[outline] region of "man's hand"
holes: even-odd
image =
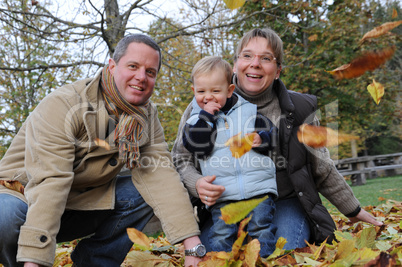
[[[209,206],[211,206],[215,204],[217,199],[220,197],[225,190],[225,186],[215,185],[211,183],[216,179],[215,175],[212,176],[206,176],[201,178],[197,180],[196,185],[196,189],[200,198],[201,201],[205,204]]]
[[[184,248],[188,250],[191,249],[197,245],[201,243],[201,242],[198,236],[193,236],[188,238],[183,241]],[[191,266],[196,267],[201,260],[201,258],[194,256],[185,256],[185,267],[189,267]]]
[[[358,214],[354,217],[349,218],[350,221],[354,223],[361,221],[369,223],[374,225],[375,226],[382,226],[383,224],[383,223],[376,220],[374,216],[373,216],[362,208]]]

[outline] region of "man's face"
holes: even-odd
[[[122,96],[132,105],[143,105],[152,95],[158,71],[159,61],[159,52],[146,44],[133,42],[127,48],[126,52],[117,64],[113,59],[109,59],[109,67],[114,79],[117,88]]]

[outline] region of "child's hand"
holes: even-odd
[[[209,113],[213,115],[220,110],[221,106],[220,104],[213,101],[210,101],[204,105],[204,110]]]
[[[256,133],[254,136],[252,147],[254,147],[252,148],[260,146],[262,144],[262,140],[259,134]]]

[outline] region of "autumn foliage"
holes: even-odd
[[[361,222],[355,223],[350,222],[345,216],[340,214],[332,215],[337,227],[335,234],[337,240],[332,243],[312,244],[306,242],[306,247],[293,250],[284,250],[283,248],[286,243],[285,238],[280,238],[277,242],[275,251],[267,259],[259,256],[260,245],[257,239],[249,240],[246,229],[249,218],[242,219],[240,223],[238,238],[233,247],[231,252],[208,252],[199,266],[211,267],[220,266],[401,266],[402,262],[402,202],[388,200],[386,204],[363,207],[385,225],[377,227]],[[135,229],[127,229],[127,234],[134,243],[132,249],[128,254],[122,266],[128,267],[141,266],[147,267],[154,266],[184,266],[184,249],[183,244],[171,245],[162,234],[156,238],[149,237]],[[71,266],[72,262],[69,256],[77,242],[60,244],[57,250],[54,266],[61,266],[66,267]],[[244,211],[253,207],[255,203],[251,205],[245,201],[236,203],[239,209]],[[242,243],[246,239],[246,244]]]

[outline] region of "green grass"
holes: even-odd
[[[398,201],[402,201],[402,177],[400,174],[399,176],[387,177],[380,177],[372,179],[367,179],[365,185],[357,186],[351,186],[352,189],[355,195],[360,202],[362,207],[369,206],[377,206],[384,203],[389,199]],[[328,208],[331,213],[338,210],[327,200],[321,196],[324,205]],[[347,184],[351,185],[350,179]]]

